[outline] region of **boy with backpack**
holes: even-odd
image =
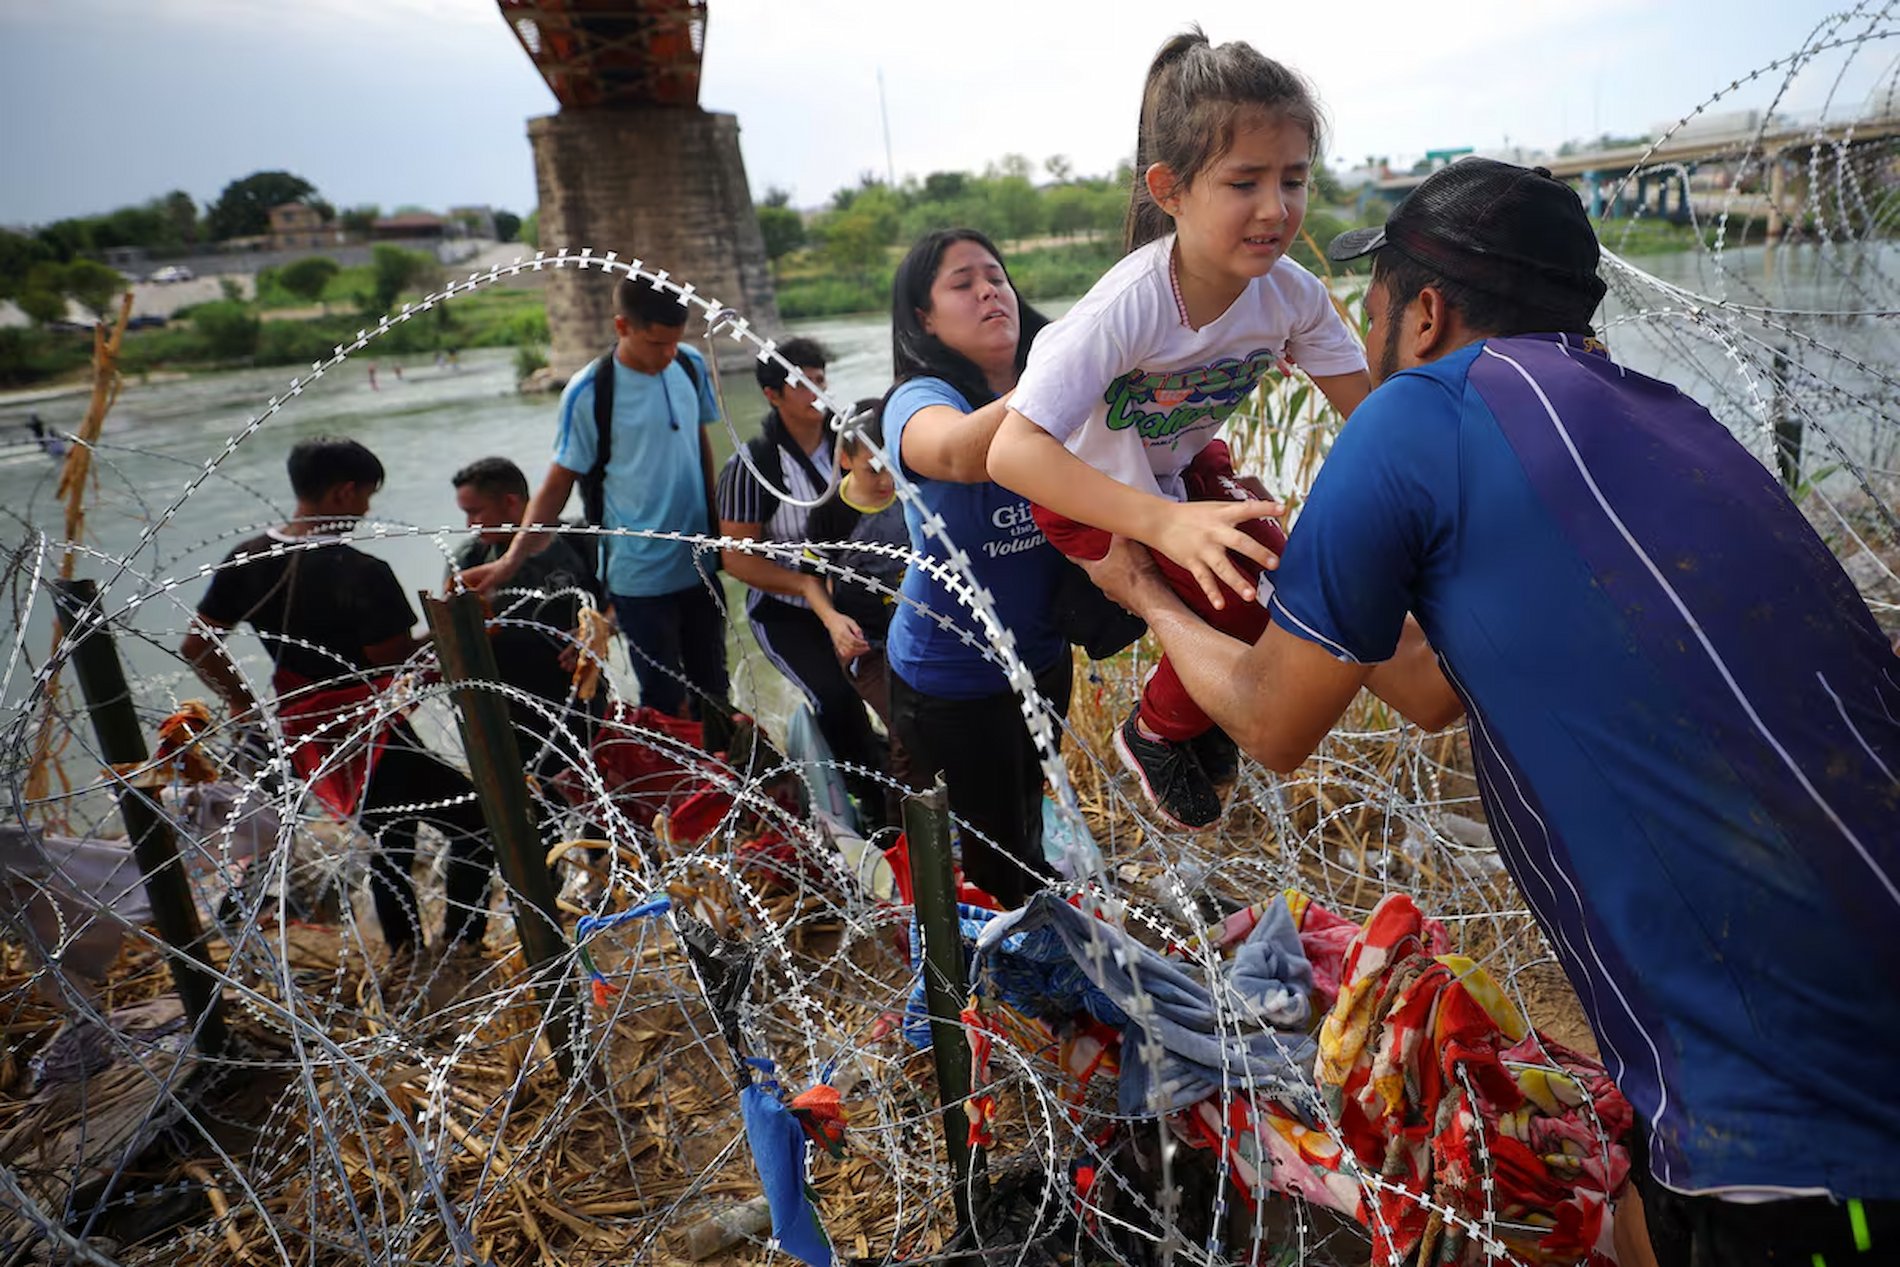
[[[720,421],[704,361],[696,350],[681,345],[687,311],[677,297],[631,276],[622,278],[615,289],[615,349],[576,374],[563,392],[553,462],[525,512],[528,524],[555,525],[577,483],[581,487],[589,521],[608,529],[700,535],[712,532],[713,456],[705,428]],[[692,717],[723,710],[728,691],[724,607],[715,577],[716,559],[686,543],[649,536],[604,536],[604,586],[627,641],[643,704],[675,716]],[[486,594],[510,582],[525,560],[555,539],[549,533],[519,533],[499,560],[462,572],[463,584]]]

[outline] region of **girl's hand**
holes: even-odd
[[[831,637],[835,651],[841,662],[848,664],[857,657],[869,652],[870,646],[858,624],[833,608],[829,613],[819,613]]]
[[[1228,552],[1239,553],[1269,570],[1277,565],[1278,557],[1269,547],[1241,530],[1238,525],[1252,520],[1276,517],[1285,511],[1283,503],[1251,500],[1183,502],[1168,508],[1148,544],[1192,574],[1214,609],[1224,609],[1226,600],[1220,588],[1223,583],[1247,602],[1255,601],[1256,590],[1235,565]]]

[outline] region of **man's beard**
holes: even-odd
[[[1384,334],[1383,345],[1379,353],[1372,379],[1373,385],[1377,386],[1399,371],[1399,347],[1400,323],[1397,318],[1399,314],[1391,311],[1390,297],[1388,295],[1388,320]]]

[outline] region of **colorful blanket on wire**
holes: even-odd
[[[1373,1230],[1375,1262],[1392,1251],[1425,1265],[1464,1262],[1485,1252],[1468,1223],[1501,1221],[1541,1229],[1510,1252],[1528,1262],[1608,1262],[1609,1199],[1627,1176],[1630,1158],[1621,1143],[1633,1124],[1632,1110],[1599,1063],[1535,1034],[1486,971],[1461,954],[1430,954],[1428,922],[1408,895],[1387,895],[1344,955],[1339,996],[1321,1028],[1316,1080],[1355,1162],[1383,1179],[1368,1210],[1355,1212]],[[1461,1214],[1465,1224],[1446,1218],[1436,1206]]]
[[[1232,958],[1221,963],[1216,986],[1224,993],[1218,1008],[1203,971],[1147,947],[1119,926],[1093,917],[1048,891],[1035,894],[1023,907],[987,920],[976,940],[977,979],[1014,1006],[1040,1016],[1019,991],[1021,952],[1009,949],[1013,938],[1040,935],[1039,952],[1052,955],[1058,946],[1067,960],[1061,980],[1080,981],[1090,1016],[1123,1029],[1119,1098],[1123,1114],[1173,1113],[1228,1087],[1272,1088],[1295,1098],[1308,1085],[1305,1074],[1316,1049],[1304,1030],[1310,1019],[1311,972],[1284,902],[1257,923]]]
[[[1526,1263],[1608,1263],[1609,1203],[1630,1166],[1622,1140],[1632,1124],[1632,1111],[1598,1062],[1535,1034],[1481,966],[1448,950],[1446,931],[1403,894],[1388,895],[1361,927],[1290,891],[1210,928],[1202,939],[1232,953],[1218,979],[1229,1015],[1243,1020],[1219,1035],[1205,973],[1139,945],[1122,930],[1043,894],[1019,911],[965,921],[965,936],[976,935],[979,995],[1007,1010],[1059,1004],[1071,996],[1048,989],[1050,942],[1033,943],[1038,976],[1020,977],[1025,934],[1054,932],[1071,962],[1061,980],[1072,986],[1076,971],[1123,1014],[1120,1060],[1123,1112],[1149,1115],[1151,1099],[1185,1137],[1227,1152],[1233,1181],[1250,1203],[1278,1192],[1339,1211],[1370,1228],[1376,1262],[1410,1260],[1426,1266],[1480,1261],[1494,1248]],[[972,1040],[977,1101],[988,1106],[988,1053],[1004,1033],[973,1005],[963,1018]],[[1328,1009],[1315,1041],[1307,1035],[1309,997]],[[991,1143],[993,1111],[973,1129],[973,1143]],[[1274,1069],[1273,1056],[1301,1051],[1297,1070]],[[1103,1018],[1079,1006],[1070,1013],[1082,1024]],[[1147,1006],[1133,1006],[1134,977],[1139,977]],[[1254,1064],[1257,1039],[1266,1039],[1265,1065]],[[1061,1016],[1031,1013],[1061,1029]]]

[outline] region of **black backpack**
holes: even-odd
[[[585,523],[595,527],[604,526],[604,486],[607,467],[612,455],[612,415],[615,379],[613,368],[616,352],[612,348],[594,362],[594,414],[597,447],[594,465],[578,479]],[[692,386],[696,399],[701,385],[700,374],[693,361],[682,352],[676,352],[674,363],[681,368]],[[715,502],[709,492],[707,504],[708,531],[716,535],[720,521]],[[598,569],[603,581],[605,574],[604,555],[605,541],[602,537],[599,551],[601,558]],[[713,554],[707,570],[718,571],[718,556]],[[715,472],[708,469],[704,474],[710,489]]]

